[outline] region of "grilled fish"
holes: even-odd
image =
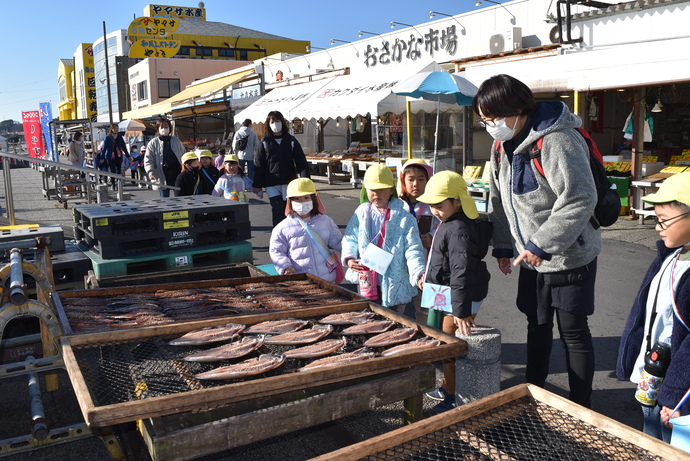
[[[356,351],[318,359],[299,369],[299,371],[308,371],[319,368],[332,367],[340,366],[340,365],[353,362],[366,360],[374,357],[374,353],[364,351],[364,347]]]
[[[308,323],[308,321],[289,318],[290,319],[285,319],[269,321],[264,322],[251,326],[244,331],[245,334],[267,334],[276,335],[296,331],[305,327]]]
[[[365,346],[370,347],[383,347],[404,342],[409,340],[417,333],[417,329],[413,328],[400,328],[393,330],[384,332],[369,339],[364,343]]]
[[[187,356],[182,360],[196,362],[212,362],[232,359],[242,357],[254,351],[263,345],[265,337],[244,337],[241,341],[237,341],[218,347],[206,350]]]
[[[210,343],[229,340],[235,337],[245,329],[245,325],[229,323],[229,324],[195,330],[188,333],[177,339],[170,341],[169,344],[175,346],[190,346],[210,344]]]
[[[270,337],[265,339],[265,344],[285,345],[306,344],[315,342],[325,337],[333,331],[333,327],[330,325],[314,325],[310,330],[300,330],[286,333]]]
[[[339,339],[329,339],[313,344],[290,350],[284,353],[285,357],[291,359],[301,359],[322,357],[336,351],[337,350],[346,346],[347,342],[346,338]]]
[[[340,333],[346,335],[350,335],[373,334],[381,333],[391,328],[395,323],[395,322],[387,320],[369,320],[369,321],[346,328]]]
[[[319,323],[335,325],[343,325],[360,324],[365,322],[371,319],[375,314],[372,312],[361,311],[363,312],[348,312],[333,314],[327,316],[318,321]]]
[[[397,354],[403,352],[440,346],[442,341],[428,337],[424,337],[410,342],[393,347],[382,352],[380,356],[388,356]]]
[[[264,354],[256,358],[253,358],[237,364],[216,368],[207,372],[202,373],[195,375],[195,378],[201,380],[226,380],[242,378],[248,376],[259,374],[275,369],[284,363],[285,359],[284,355]]]

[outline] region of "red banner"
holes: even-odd
[[[22,118],[25,140],[29,156],[39,158],[45,159],[45,151],[39,112],[37,109],[36,111],[22,112]]]

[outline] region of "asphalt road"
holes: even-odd
[[[641,428],[641,414],[633,397],[634,387],[631,383],[619,381],[613,376],[619,337],[633,299],[645,272],[654,255],[653,247],[656,235],[651,224],[642,224],[622,218],[615,226],[604,230],[604,248],[599,258],[596,311],[590,320],[596,351],[596,369],[594,385],[593,410],[637,429]],[[402,413],[400,406],[389,406],[328,424],[205,458],[205,461],[239,459],[306,459],[400,426]],[[490,292],[477,317],[477,323],[500,329],[502,336],[501,389],[524,382],[526,322],[515,306],[517,272],[508,276],[499,273],[497,265],[490,261],[489,266],[492,276]],[[42,194],[40,173],[28,168],[12,169],[13,194],[17,221],[62,225],[66,235],[71,235],[71,207],[79,203],[70,201],[66,210],[53,199],[48,201]],[[0,437],[4,439],[28,433],[28,396],[23,377],[1,380],[4,395],[0,399],[0,407],[7,410],[0,413]],[[11,460],[76,460],[83,461],[107,459],[108,453],[98,439],[90,438],[7,457]],[[359,189],[354,190],[348,184],[328,185],[316,183],[328,213],[343,230],[358,203]],[[252,198],[250,207],[255,265],[269,263],[268,242],[272,228],[268,201]],[[58,427],[80,422],[80,415],[66,377],[62,375],[60,392],[46,393],[46,408]],[[567,395],[567,376],[562,346],[556,332],[547,389],[561,395]],[[156,198],[159,193],[127,185],[125,190],[134,199]],[[5,213],[4,191],[0,203]]]

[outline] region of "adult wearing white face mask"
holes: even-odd
[[[265,188],[271,204],[273,226],[275,226],[285,218],[284,212],[286,204],[287,185],[297,177],[310,178],[309,165],[300,144],[288,131],[288,123],[279,111],[270,111],[265,122],[265,133],[260,144],[258,152],[254,159],[254,187],[260,189]]]
[[[72,140],[69,145],[68,159],[72,165],[82,167],[84,162],[83,133],[77,131],[74,135]]]
[[[474,110],[481,118],[477,121],[494,139],[491,161],[489,218],[494,223],[493,256],[497,258],[500,270],[505,274],[511,273],[510,258],[517,256],[512,265],[520,267],[516,305],[528,318],[526,381],[543,387],[548,376],[553,334],[553,318],[555,313],[566,354],[571,400],[590,408],[594,367],[594,350],[587,317],[594,312],[594,289],[598,254],[601,249],[601,233],[597,225],[590,222],[597,200],[597,194],[589,163],[590,154],[584,139],[576,130],[583,122],[560,101],[535,102],[531,91],[524,83],[507,75],[497,75],[483,82],[473,102]],[[540,160],[544,174],[538,171],[534,163],[536,141],[542,137]]]
[[[144,168],[150,181],[160,184],[164,184],[174,186],[177,177],[182,170],[182,157],[185,153],[185,148],[181,141],[176,137],[171,135],[172,127],[170,122],[167,118],[161,117],[156,124],[156,130],[158,135],[151,140],[146,147],[144,162]],[[154,185],[154,190],[159,190],[161,197],[170,197],[170,189],[164,189]]]

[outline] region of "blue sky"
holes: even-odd
[[[20,120],[22,111],[37,110],[40,102],[51,102],[54,118],[58,113],[57,71],[59,59],[72,57],[79,43],[91,43],[103,34],[103,21],[106,21],[107,32],[126,28],[134,18],[142,16],[144,7],[151,2],[126,0],[107,2],[76,0],[27,0],[11,2],[3,0],[8,11],[0,17],[0,33],[5,46],[0,73],[0,121],[7,119]],[[411,0],[354,2],[301,0],[293,2],[206,0],[207,20],[227,23],[299,40],[309,40],[314,47],[329,48],[331,38],[356,42],[358,29],[380,34],[389,31],[391,21],[416,25],[428,21],[430,10],[454,15],[474,9],[475,0],[457,0],[427,1]],[[156,4],[197,7],[199,1],[195,0]]]

